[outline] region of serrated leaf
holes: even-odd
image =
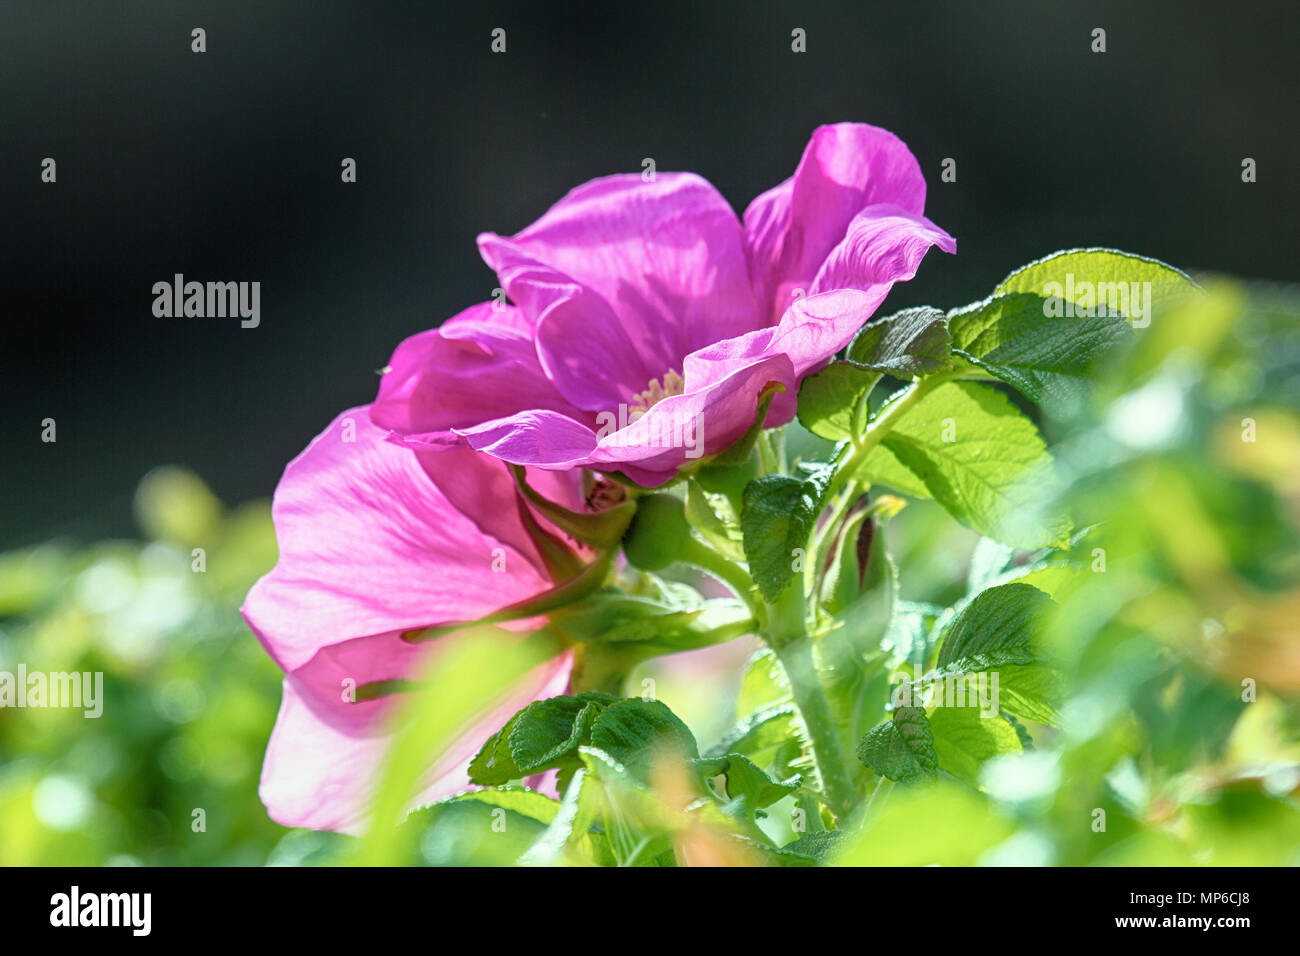
[[[556,801],[537,793],[520,789],[499,792],[485,791],[459,795],[413,813],[399,831],[412,844],[418,846],[423,862],[436,866],[469,865],[512,866],[546,830],[558,807]]]
[[[564,695],[531,703],[511,717],[504,727],[489,738],[471,761],[468,772],[472,782],[483,785],[497,785],[548,769],[578,766],[577,747],[587,742],[594,719],[601,709],[621,699],[614,696],[592,692],[576,695]]]
[[[908,493],[900,484],[918,483],[955,518],[972,529],[1009,545],[1029,549],[1058,545],[1068,540],[1071,524],[1063,515],[1044,511],[1045,486],[1050,486],[1054,478],[1051,458],[1034,424],[995,389],[969,382],[947,382],[923,397],[866,457],[855,477],[870,482],[881,481]],[[900,483],[896,472],[901,468],[909,477]]]
[[[600,785],[585,765],[577,769],[565,789],[555,815],[547,828],[521,857],[519,862],[524,865],[550,866],[565,862],[570,855],[580,853],[587,861],[607,865],[616,862],[603,837],[599,837],[591,832],[591,826],[599,816],[603,803]]]
[[[799,839],[780,848],[779,852],[783,855],[790,855],[806,858],[819,864],[828,860],[846,844],[849,834],[841,830],[827,830],[805,834]]]
[[[492,787],[456,794],[432,804],[431,808],[444,807],[452,804],[481,803],[493,808],[500,808],[529,818],[544,824],[552,823],[559,809],[559,802],[543,793],[521,786]]]
[[[817,518],[824,505],[824,497],[833,473],[829,465],[816,465],[802,479],[785,475],[770,475],[753,480],[744,490],[741,523],[744,548],[751,573],[767,603],[775,602],[794,575],[795,551],[805,549]]]
[[[901,707],[895,709],[892,719],[883,721],[871,729],[860,742],[857,751],[858,758],[877,774],[897,782],[909,783],[935,776],[938,764],[932,735],[924,708],[915,707]]]
[[[956,353],[1017,389],[1034,402],[1056,410],[1070,410],[1079,402],[1087,380],[1107,351],[1118,345],[1132,334],[1124,318],[1117,316],[1053,316],[1051,301],[1033,293],[1007,293],[951,313],[948,320]]]
[[[793,702],[777,703],[753,714],[728,731],[718,744],[708,749],[707,753],[711,756],[724,757],[728,754],[742,754],[761,766],[769,766],[781,746],[793,738],[804,742],[802,722],[798,719]]]
[[[984,717],[978,707],[938,707],[929,714],[929,726],[939,767],[972,785],[978,785],[980,767],[985,760],[1000,754],[1018,752],[1022,749],[1019,737],[1014,727],[999,715]]]
[[[860,430],[864,416],[864,404],[868,394],[881,376],[879,372],[850,362],[834,362],[820,371],[804,378],[799,390],[797,411],[798,419],[808,430],[821,437],[833,440],[854,437]]]
[[[1106,248],[1084,248],[1057,252],[1015,270],[996,288],[994,295],[1013,293],[1032,293],[1046,298],[1058,295],[1076,305],[1087,302],[1086,289],[1091,286],[1094,304],[1097,298],[1097,286],[1105,286],[1105,301],[1110,302],[1110,284],[1150,283],[1151,301],[1145,303],[1146,315],[1139,316],[1131,301],[1120,311],[1137,326],[1150,321],[1150,310],[1166,308],[1186,296],[1199,293],[1200,289],[1184,272],[1158,260]]]
[[[662,702],[630,698],[614,703],[602,711],[591,727],[590,745],[606,753],[621,764],[638,780],[648,781],[653,761],[664,752],[672,752],[685,759],[697,758],[699,754],[695,738],[687,726]]]
[[[726,779],[727,802],[721,807],[724,813],[733,818],[749,822],[754,819],[756,812],[791,794],[799,788],[801,778],[797,776],[781,781],[774,780],[765,771],[744,755],[738,754],[727,754],[727,767],[722,771]]]
[[[851,362],[901,378],[908,378],[950,369],[952,365],[950,354],[951,341],[943,312],[928,306],[904,310],[864,326],[849,346],[847,356]]]
[[[775,706],[791,701],[791,690],[786,675],[775,655],[769,648],[763,647],[754,653],[747,663],[736,705],[736,717],[747,722],[751,716]]]
[[[999,697],[1001,709],[1008,715],[1051,726],[1059,726],[1060,720],[1059,707],[1064,698],[1064,677],[1058,669],[1042,664],[1037,663],[1028,665],[1009,665],[999,668]]]
[[[1037,639],[1044,617],[1055,608],[1054,602],[1043,592],[1023,583],[1012,583],[985,590],[969,602],[944,630],[936,666],[943,670],[961,659],[980,657],[990,658],[997,654],[1006,662],[1029,663],[1038,656]]]

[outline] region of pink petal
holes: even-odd
[[[844,288],[868,291],[883,285],[887,289],[892,282],[911,280],[928,250],[934,245],[951,254],[956,251],[956,242],[951,236],[924,217],[909,213],[896,206],[870,206],[856,216],[849,225],[844,239],[830,252],[814,280],[810,290],[812,294]]]
[[[662,399],[639,419],[604,437],[589,461],[597,467],[622,471],[640,484],[653,487],[672,479],[679,469],[704,456],[716,454],[726,449],[754,424],[761,392],[771,382],[778,382],[791,392],[796,382],[793,368],[787,356],[777,354],[746,360],[711,363],[687,358],[689,370],[683,394]]]
[[[902,141],[886,130],[864,124],[846,123],[819,127],[813,134],[793,177],[756,198],[744,215],[746,239],[765,317],[774,323],[795,298],[796,289],[807,293],[824,260],[843,238],[851,220],[868,205],[891,204],[918,215],[923,213],[926,187],[918,162]]]
[[[505,304],[485,303],[467,309],[438,328],[412,336],[398,346],[382,379],[371,417],[378,425],[409,435],[454,440],[452,429],[536,406],[576,414],[577,410],[563,398],[543,372],[533,339],[534,332],[521,311]]]
[[[679,370],[685,355],[711,342],[750,331],[759,324],[750,284],[742,230],[733,210],[706,179],[688,173],[660,173],[649,183],[636,174],[599,178],[573,190],[533,224],[508,241],[489,234],[479,240],[486,261],[499,272],[509,262],[504,250],[548,267],[594,293],[607,304],[648,374],[641,382],[629,383],[637,392],[670,370]],[[562,353],[577,347],[576,341],[595,330],[577,320],[539,326],[539,349]],[[591,311],[591,317],[607,322],[608,316]]]
[[[477,426],[458,430],[472,448],[513,464],[531,465],[546,469],[571,469],[584,463],[597,445],[596,434],[587,426],[564,415],[543,410],[530,410],[507,417],[485,422]]]
[[[283,825],[357,834],[365,829],[368,811],[392,737],[389,719],[397,698],[349,704],[340,697],[320,693],[317,681],[307,682],[292,674],[284,679],[282,704],[264,761],[259,793],[272,818]],[[508,698],[482,716],[435,761],[411,807],[427,804],[470,787],[467,771],[468,762],[489,738],[519,709],[531,702],[566,692],[572,668],[571,650],[532,670],[512,688]]]
[[[280,551],[278,564],[251,589],[243,608],[244,617],[275,660],[288,672],[303,666],[323,647],[353,638],[390,634],[441,622],[477,618],[510,602],[536,594],[551,584],[522,533],[487,534],[475,520],[455,508],[429,475],[438,453],[416,453],[384,440],[385,432],[370,423],[366,407],[345,411],[288,466],[274,497],[273,514]],[[492,459],[466,452],[441,464],[461,469],[459,479],[470,482],[476,474],[485,483],[500,479],[505,467]],[[493,557],[504,557],[508,573],[493,573]],[[403,676],[400,665],[388,677]]]
[[[550,266],[531,259],[520,245],[509,239],[487,234],[479,237],[480,251],[521,311],[531,316],[536,328],[535,345],[540,365],[559,393],[579,409],[594,410],[625,401],[645,387],[653,374],[608,303],[595,291]]]

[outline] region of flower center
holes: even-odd
[[[629,412],[644,415],[652,407],[667,397],[681,395],[684,388],[684,379],[676,371],[670,370],[663,376],[662,385],[658,378],[652,379],[649,384],[648,388],[635,395],[629,407]]]

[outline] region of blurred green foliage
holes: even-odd
[[[146,541],[113,541],[84,546],[60,540],[0,556],[0,670],[103,672],[103,715],[89,718],[79,709],[0,708],[0,864],[264,864],[286,831],[269,821],[256,795],[263,750],[278,707],[280,673],[239,618],[238,607],[249,586],[274,563],[276,553],[268,506],[264,502],[226,511],[196,476],[178,469],[162,467],[142,480],[135,505]]]

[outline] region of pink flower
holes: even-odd
[[[387,441],[364,407],[345,411],[288,466],[274,496],[273,515],[281,555],[275,567],[252,588],[241,611],[249,625],[285,674],[282,704],[265,756],[260,792],[272,818],[285,825],[355,832],[363,826],[374,781],[389,742],[386,721],[396,697],[355,701],[355,690],[376,682],[405,679],[445,646],[438,641],[412,643],[401,635],[445,622],[472,620],[549,589],[554,584],[517,507],[514,480],[503,463],[464,447],[444,454],[408,449]],[[436,761],[414,803],[424,804],[470,785],[464,768],[486,739],[517,710],[533,700],[566,692],[572,657],[567,651],[527,674],[497,711],[487,715]],[[549,497],[574,507],[580,503],[576,474],[531,474],[530,482]]]
[[[764,422],[772,428],[793,418],[798,383],[847,344],[897,281],[910,279],[931,245],[955,252],[954,239],[923,217],[925,183],[915,158],[901,141],[886,131],[857,123],[817,128],[793,177],[756,198],[741,221],[708,181],[689,173],[660,173],[649,183],[637,175],[616,175],[586,183],[568,194],[535,223],[513,237],[480,235],[479,249],[513,303],[481,303],[398,346],[373,407],[373,421],[413,447],[472,447],[511,463],[558,470],[580,467],[620,472],[645,485],[663,484],[689,462],[723,450],[753,424],[760,392],[769,381],[783,385]]]

